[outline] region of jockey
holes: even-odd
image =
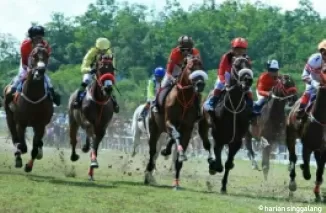
[[[232,57],[237,56],[244,56],[248,58],[249,60],[249,58],[246,53],[246,51],[248,47],[248,42],[243,38],[239,37],[234,39],[231,42],[231,50],[223,55],[220,61],[219,67],[217,71],[217,76],[218,78],[215,84],[214,92],[212,96],[208,99],[204,105],[204,109],[207,111],[213,111],[217,102],[222,91],[229,83],[230,78],[231,74],[230,73],[232,66]],[[250,88],[250,90],[246,93],[246,100],[248,105],[253,106],[253,96]]]
[[[153,75],[154,75],[149,81],[148,79],[147,94],[147,100],[146,104],[141,113],[141,117],[144,119],[146,116],[150,107],[152,101],[153,105],[155,105],[156,98],[155,98],[157,93],[160,88],[161,84],[161,82],[165,74],[165,69],[162,67],[158,67],[154,70]]]
[[[300,105],[298,110],[296,114],[297,118],[301,119],[304,115],[304,112],[307,105],[311,98],[316,95],[317,89],[320,83],[320,74],[322,66],[322,64],[326,62],[326,39],[323,39],[318,45],[318,53],[315,53],[310,56],[304,68],[302,75],[302,79],[306,84],[306,88],[300,100]]]
[[[258,79],[256,88],[256,92],[258,100],[257,101],[254,105],[254,112],[259,114],[261,110],[265,103],[267,102],[268,98],[271,94],[271,89],[277,84],[278,80],[277,80],[279,68],[279,64],[277,60],[272,60],[267,62],[267,71],[262,73],[261,74]]]
[[[181,71],[184,61],[184,59],[189,55],[193,55],[193,56],[201,58],[200,53],[198,49],[194,48],[194,43],[192,37],[185,35],[184,36],[180,36],[178,40],[178,46],[172,49],[168,61],[166,73],[162,81],[161,88],[169,87],[173,85],[175,81],[175,78],[180,75],[182,70]],[[199,95],[196,101],[197,101],[199,113],[200,113],[200,99]],[[154,105],[153,111],[157,113],[157,105]]]
[[[111,42],[106,38],[98,38],[96,41],[95,47],[92,47],[87,53],[84,57],[83,60],[81,67],[81,72],[84,73],[83,80],[78,91],[77,97],[73,104],[74,104],[74,108],[81,108],[82,98],[83,100],[82,95],[85,91],[86,87],[88,86],[91,81],[93,76],[95,75],[97,70],[95,69],[96,61],[102,55],[107,55],[112,56],[113,60],[113,67],[115,67],[115,58],[113,58],[113,54],[111,50]],[[114,112],[117,113],[119,112],[119,106],[114,95],[111,96],[114,106]]]
[[[51,49],[47,41],[46,42],[43,38],[45,34],[45,30],[44,27],[40,26],[33,26],[28,29],[28,38],[25,39],[22,43],[20,48],[21,58],[20,66],[18,75],[13,80],[10,93],[8,95],[10,102],[13,96],[13,95],[16,91],[18,86],[22,84],[22,82],[26,76],[27,74],[29,56],[33,49],[37,44],[41,43],[45,46],[50,56],[51,50]],[[60,99],[59,95],[54,92],[53,86],[49,77],[45,73],[45,80],[48,87],[54,103],[58,106],[60,105]]]

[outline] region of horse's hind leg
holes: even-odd
[[[87,135],[86,136],[85,143],[82,148],[82,150],[84,153],[88,153],[90,149],[90,142],[91,138]]]
[[[264,179],[267,180],[269,171],[270,163],[270,155],[272,148],[272,146],[270,145],[266,146],[264,146],[262,152],[262,168],[264,176]]]
[[[98,131],[96,134],[95,140],[91,140],[91,151],[90,155],[91,161],[88,174],[89,176],[89,180],[94,181],[94,169],[99,167],[99,165],[97,159],[98,153],[98,149],[99,145],[103,138],[105,134],[105,130],[101,131]]]
[[[258,166],[258,164],[255,158],[255,154],[253,150],[252,141],[252,136],[249,130],[248,130],[245,135],[244,140],[245,146],[247,150],[247,153],[248,157],[251,161],[252,165],[252,169],[254,170],[258,170],[258,171],[260,170]]]
[[[74,119],[70,117],[69,126],[69,132],[71,148],[71,158],[70,156],[71,161],[77,161],[79,159],[79,155],[77,154],[76,153],[77,138],[78,128],[79,130],[79,125],[73,120],[71,119]]]
[[[222,186],[221,191],[222,193],[226,193],[227,191],[227,186],[229,171],[234,168],[234,157],[241,147],[242,143],[241,139],[239,140],[229,144],[229,151],[227,160],[225,163],[225,172],[222,181]]]
[[[141,132],[138,126],[138,122],[135,122],[133,129],[134,130],[133,132],[133,136],[132,141],[133,139],[132,143],[133,141],[133,151],[131,156],[134,157],[136,154],[136,150],[140,144],[141,143],[140,138]]]
[[[316,176],[315,189],[314,187],[315,200],[316,202],[320,202],[322,201],[320,191],[320,187],[323,181],[323,176],[326,159],[326,152],[316,151],[314,153],[317,164]]]
[[[32,171],[34,162],[37,157],[38,157],[39,151],[43,147],[43,143],[42,139],[44,135],[45,130],[45,126],[41,125],[39,125],[33,127],[34,134],[33,139],[33,147],[31,153],[31,158],[29,161],[25,166],[25,172],[30,172]],[[41,152],[40,155],[43,155]]]

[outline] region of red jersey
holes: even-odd
[[[257,85],[256,87],[259,95],[266,97],[269,95],[269,91],[276,85],[278,81],[277,78],[275,78],[268,74],[268,72],[263,72],[259,77],[258,82],[257,80]]]
[[[29,39],[25,39],[22,43],[20,49],[22,64],[23,68],[25,66],[28,66],[28,58],[33,49],[33,47],[32,40],[28,38]],[[51,49],[48,43],[44,40],[43,39],[42,43],[47,49],[49,54],[51,53]]]
[[[232,60],[233,54],[230,52],[226,52],[221,58],[219,66],[217,71],[217,75],[222,83],[225,83],[225,74],[226,72],[230,72],[232,67]],[[249,61],[250,63],[250,60]]]
[[[184,57],[181,52],[179,48],[177,47],[173,49],[172,50],[170,54],[167,66],[167,74],[172,75],[173,70],[176,65],[181,67],[184,59]],[[194,48],[192,48],[192,55],[200,57],[200,53],[198,49]]]

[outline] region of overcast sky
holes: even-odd
[[[50,14],[53,12],[61,12],[68,16],[74,16],[82,14],[86,11],[88,4],[95,2],[95,0],[0,0],[1,15],[0,16],[0,33],[10,33],[20,40],[24,39],[25,33],[30,26],[30,22],[35,21],[42,24],[46,22],[50,21]],[[285,10],[292,10],[298,6],[298,0],[262,0],[262,2],[281,7]],[[128,2],[145,4],[149,6],[155,6],[156,9],[162,9],[165,1],[149,0],[128,0]],[[326,16],[326,5],[321,3],[326,0],[313,0],[313,6],[322,16]],[[186,9],[193,3],[200,3],[204,0],[180,0],[182,6]],[[224,0],[216,0],[217,4]]]

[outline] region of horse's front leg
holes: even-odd
[[[324,151],[314,151],[314,153],[315,159],[317,163],[316,178],[315,186],[314,190],[315,196],[315,201],[317,202],[321,202],[322,200],[321,198],[320,187],[323,181],[323,176],[326,159],[326,152]]]
[[[27,164],[25,166],[25,172],[30,172],[32,171],[34,162],[36,158],[40,159],[43,157],[43,153],[42,149],[43,145],[43,141],[42,141],[44,134],[45,130],[45,126],[43,125],[38,125],[33,127],[34,134],[33,139],[33,147],[31,153],[31,158]]]
[[[307,141],[302,141],[303,143],[302,150],[302,154],[303,164],[300,165],[300,167],[303,172],[303,176],[305,180],[309,180],[311,179],[310,166],[310,158],[312,151],[306,145]]]
[[[254,170],[258,170],[258,171],[260,170],[258,166],[258,164],[255,158],[255,152],[253,151],[252,140],[252,136],[249,130],[248,130],[245,135],[244,140],[245,146],[247,150],[247,153],[248,157],[251,161],[252,165],[252,169]]]
[[[100,130],[96,132],[96,134],[95,138],[93,137],[92,136],[90,147],[91,151],[90,153],[90,157],[91,161],[88,174],[89,176],[89,180],[94,181],[94,170],[95,168],[99,168],[99,165],[97,160],[98,150],[99,145],[103,138],[105,134],[105,128],[104,130]]]
[[[180,187],[180,174],[183,164],[183,159],[179,160],[180,156],[182,158],[181,154],[184,154],[185,150],[186,152],[191,136],[193,127],[188,127],[190,126],[185,127],[185,125],[182,129],[182,135],[180,139],[180,145],[183,148],[184,152],[182,153],[178,150],[177,158],[175,161],[175,179],[173,183],[173,186],[175,190],[178,190]]]
[[[181,137],[179,132],[177,131],[175,126],[174,126],[170,120],[167,120],[166,122],[166,126],[171,137],[175,141],[178,155],[178,160],[182,162],[187,160],[187,158],[184,152],[184,148],[182,146],[180,142],[180,137]]]
[[[21,155],[26,153],[27,152],[27,148],[25,136],[26,127],[25,125],[17,124],[16,123],[17,136],[19,140],[19,143],[16,144],[16,150],[14,154],[15,156],[15,167],[17,168],[21,168],[23,163],[22,164],[22,160]]]
[[[71,150],[71,155],[70,157],[71,161],[77,161],[79,159],[79,155],[77,154],[76,153],[77,137],[79,126],[73,119],[75,118],[70,118],[69,131],[70,140]]]
[[[222,193],[226,193],[227,191],[227,185],[228,181],[229,171],[234,168],[234,157],[241,147],[242,143],[242,141],[243,140],[239,139],[237,140],[236,140],[232,143],[229,144],[229,150],[228,157],[225,163],[225,172],[222,181],[222,186],[221,191]]]
[[[296,130],[291,127],[287,126],[286,129],[286,134],[285,136],[286,140],[286,144],[289,154],[289,173],[290,178],[289,187],[290,192],[289,193],[290,196],[293,196],[293,192],[297,190],[297,185],[295,180],[296,176],[295,166],[297,161],[297,156],[295,150],[296,136],[295,131]]]

